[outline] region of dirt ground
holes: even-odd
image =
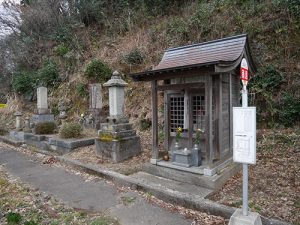
[[[276,130],[259,130],[257,134],[257,164],[254,166],[250,166],[249,173],[249,206],[251,210],[260,213],[261,215],[291,222],[296,225],[300,224],[300,141],[300,129],[281,129]],[[212,196],[210,199],[229,206],[241,207],[242,203],[242,171],[235,176],[228,180],[221,190]]]

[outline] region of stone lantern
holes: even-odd
[[[125,88],[128,84],[122,79],[121,80],[121,76],[118,71],[115,71],[109,81],[103,84],[104,87],[108,87],[109,91],[109,110],[110,116],[108,117],[109,121],[111,121],[114,123],[124,122],[128,122],[127,118],[124,115],[125,94]]]
[[[16,128],[16,131],[21,131],[22,130],[21,119],[22,113],[18,111],[17,112],[16,111],[14,115],[16,118],[16,126],[15,124]]]
[[[111,158],[113,162],[119,162],[136,155],[140,153],[141,149],[140,144],[140,138],[136,135],[136,131],[133,129],[132,124],[128,122],[128,120],[124,114],[125,92],[125,88],[128,84],[123,80],[122,80],[120,75],[116,70],[112,76],[110,80],[102,86],[109,88],[109,109],[110,113],[107,119],[107,123],[102,123],[98,132],[99,136],[95,141],[96,145],[96,151],[97,155],[103,156],[104,155]]]

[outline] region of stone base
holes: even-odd
[[[25,139],[24,134],[25,133],[21,131],[17,131],[13,130],[14,131],[10,131],[9,134],[10,138],[20,141],[24,141]]]
[[[140,139],[136,134],[135,130],[132,129],[132,124],[126,123],[118,124],[114,124],[106,123],[101,125],[102,130],[98,131],[100,137],[95,140],[96,148],[96,155],[104,155],[112,159],[114,163],[120,162],[132,157],[140,153],[141,152]]]
[[[262,222],[259,214],[254,212],[248,212],[248,215],[246,216],[244,216],[241,209],[237,209],[231,217],[229,223],[229,225],[262,225]]]
[[[94,144],[94,138],[73,139],[63,139],[56,137],[54,138],[50,138],[48,142],[48,149],[51,151],[53,151],[59,154],[64,154],[68,153],[77,148],[92,145]]]
[[[217,190],[221,188],[229,178],[236,174],[241,168],[241,164],[236,163],[232,163],[228,165],[216,174],[212,176],[208,176],[200,173],[196,173],[195,169],[202,171],[200,167],[184,167],[175,165],[170,162],[157,161],[155,165],[148,163],[144,164],[143,171],[153,175],[182,182],[204,187],[210,189]],[[169,164],[168,165],[163,164]]]
[[[54,115],[52,114],[34,114],[31,119],[31,122],[35,124],[37,123],[44,122],[54,122]]]
[[[176,150],[178,151],[173,151],[172,158],[173,162],[171,163],[180,166],[187,167],[191,167],[193,164],[192,154],[191,151],[187,150],[188,151],[180,150]]]

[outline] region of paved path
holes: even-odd
[[[27,183],[43,192],[53,195],[62,200],[71,207],[95,211],[101,211],[108,210],[111,216],[119,219],[121,225],[189,225],[193,222],[185,219],[180,215],[171,213],[159,207],[152,205],[147,202],[136,193],[132,192],[121,193],[117,191],[115,187],[105,183],[103,180],[86,182],[82,177],[67,172],[61,168],[52,167],[42,164],[33,157],[28,156],[16,151],[0,148],[0,162],[7,170],[11,174],[20,178],[23,182]],[[136,197],[135,201],[131,204],[126,206],[126,205],[120,203],[121,196]]]

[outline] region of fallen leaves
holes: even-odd
[[[257,134],[257,165],[249,167],[249,206],[251,210],[259,212],[264,216],[297,223],[300,223],[300,207],[297,207],[297,202],[299,202],[300,190],[300,153],[295,150],[300,148],[300,135],[299,131],[291,129],[279,129],[275,130],[259,130]],[[227,181],[227,182],[220,191],[211,197],[211,199],[230,206],[240,207],[241,203],[242,189],[242,171]]]

